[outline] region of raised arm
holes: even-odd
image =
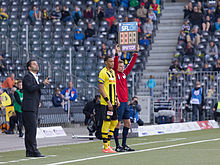
[[[118,55],[120,51],[120,49],[119,45],[116,45],[115,48],[116,52],[114,60],[114,66],[113,70],[115,71],[115,75],[117,75],[118,71],[118,66],[119,60]]]
[[[137,59],[138,53],[137,53],[138,51],[139,53],[139,46],[138,44],[137,51],[135,54],[134,52],[133,56],[129,64],[124,71],[125,75],[127,76],[131,71]]]

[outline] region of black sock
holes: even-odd
[[[124,126],[123,128],[123,132],[122,135],[123,133],[122,142],[122,146],[125,146],[126,145],[126,141],[129,129],[129,128]]]
[[[117,128],[115,128],[114,132],[114,136],[116,147],[120,146],[119,145],[119,129]]]

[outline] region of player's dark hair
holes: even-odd
[[[28,61],[26,65],[27,70],[29,70],[28,67],[31,66],[31,62],[33,61],[37,61],[32,59]]]
[[[108,60],[108,59],[113,57],[107,56],[104,58],[104,62]]]

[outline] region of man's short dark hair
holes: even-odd
[[[139,99],[137,98],[139,97],[136,96],[132,97],[132,100],[136,99],[135,98]]]
[[[106,56],[104,59],[104,61],[107,61],[109,58],[113,58],[110,56]]]
[[[27,70],[29,70],[28,67],[31,66],[31,62],[33,61],[37,61],[32,59],[28,61],[26,65]]]

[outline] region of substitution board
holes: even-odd
[[[138,22],[123,22],[118,24],[118,39],[120,48],[122,52],[130,52],[135,51],[137,50],[138,40]]]

